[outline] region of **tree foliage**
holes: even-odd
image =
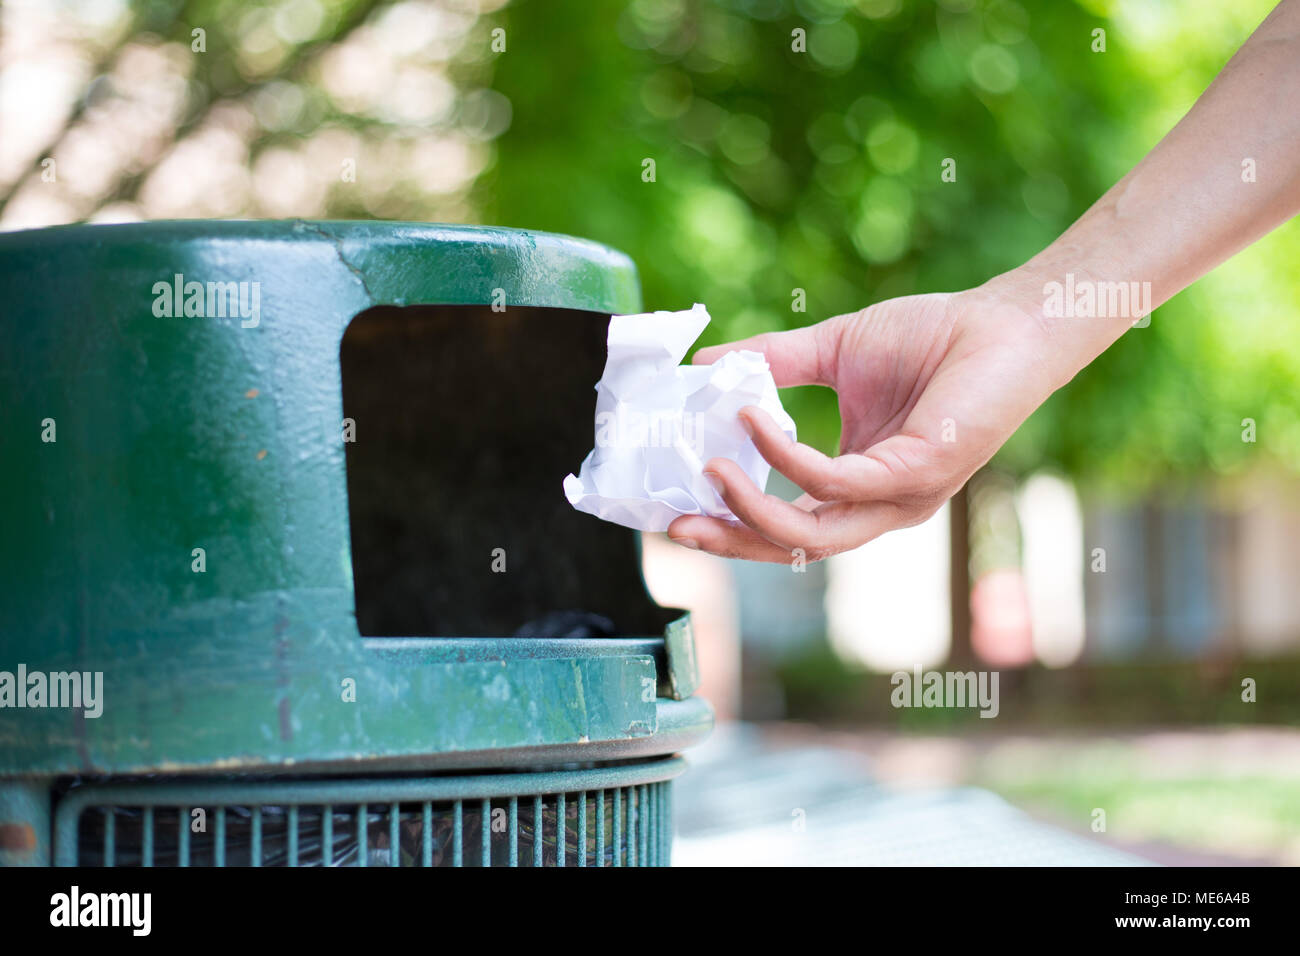
[[[629,252],[641,268],[647,308],[681,308],[704,301],[716,319],[703,344],[806,324],[896,295],[968,288],[1024,261],[1056,237],[1176,122],[1269,9],[1273,0],[1186,0],[1123,4],[1112,0],[512,0],[138,0],[123,11],[87,6],[81,26],[70,29],[90,67],[88,83],[51,141],[30,143],[31,168],[0,185],[0,217],[34,208],[25,199],[62,195],[64,204],[33,225],[126,210],[137,216],[207,215],[476,220],[588,236]],[[1300,471],[1300,233],[1293,222],[1157,310],[1150,327],[1133,330],[1030,419],[1000,454],[1001,465],[1019,473],[1048,465],[1138,491],[1154,482],[1239,471],[1263,462]],[[838,438],[835,402],[823,389],[798,389],[787,398],[805,439],[830,451]],[[161,51],[169,66],[157,83],[140,80],[139,50]],[[92,176],[79,174],[89,142],[114,136]],[[174,115],[159,105],[157,84],[183,87]],[[60,160],[59,185],[41,182],[44,156]],[[339,176],[340,160],[358,169],[354,180]]]
[[[498,56],[492,85],[512,103],[512,121],[477,188],[483,205],[498,223],[586,235],[624,249],[640,264],[648,308],[683,308],[703,300],[715,317],[707,342],[802,325],[895,295],[970,287],[1022,262],[1057,236],[1172,126],[1270,8],[1270,3],[1017,3],[1002,0],[638,0],[625,4],[521,0],[494,17],[507,31],[508,51]],[[1208,470],[1230,472],[1262,458],[1300,468],[1300,341],[1295,264],[1300,238],[1293,223],[1157,311],[1149,328],[1134,329],[1030,419],[1000,456],[1003,465],[1021,471],[1052,464],[1082,479],[1115,479],[1131,487]],[[801,389],[789,402],[807,440],[831,449],[837,435],[834,403],[822,389]],[[1257,422],[1257,442],[1242,441],[1243,419]],[[806,312],[793,311],[798,289],[806,296]],[[653,182],[643,175],[647,159],[655,161]]]

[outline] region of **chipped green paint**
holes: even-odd
[[[0,235],[0,292],[4,340],[0,358],[0,670],[103,671],[106,703],[99,719],[68,709],[0,709],[0,775],[118,774],[262,767],[336,768],[380,760],[389,769],[499,764],[502,753],[517,763],[576,753],[667,752],[708,732],[708,705],[645,699],[646,680],[664,696],[687,697],[696,685],[693,649],[684,617],[660,634],[596,649],[579,643],[560,651],[507,640],[412,644],[405,650],[358,636],[352,585],[339,358],[341,336],[353,317],[374,305],[490,303],[497,288],[507,304],[617,313],[641,308],[635,269],[626,256],[587,241],[515,230],[377,222],[176,222],[58,228]],[[155,315],[155,285],[183,281],[258,283],[259,316],[166,318]],[[205,573],[192,573],[195,547],[204,548]],[[42,441],[46,419],[53,421],[56,441]]]
[[[667,668],[670,687],[670,696],[676,699],[683,699],[690,696],[698,689],[700,680],[695,651],[693,629],[689,615],[684,615],[669,623],[665,629],[666,657],[672,664]]]

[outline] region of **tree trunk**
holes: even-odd
[[[969,514],[968,483],[954,495],[949,504],[950,536],[950,605],[951,639],[949,662],[953,667],[961,667],[975,662],[971,642]]]

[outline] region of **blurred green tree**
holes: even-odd
[[[682,308],[703,300],[716,318],[704,344],[810,323],[892,296],[969,287],[1024,261],[1054,238],[1173,125],[1272,6],[1272,0],[1174,0],[1159,4],[1123,4],[1116,0],[524,0],[137,0],[127,8],[68,8],[53,16],[87,62],[89,81],[51,140],[30,144],[31,166],[0,185],[0,217],[32,198],[59,195],[64,204],[37,224],[98,215],[282,215],[480,220],[591,237],[621,248],[639,262],[648,308]],[[999,465],[1019,474],[1046,465],[1138,495],[1148,488],[1265,463],[1300,472],[1300,229],[1293,222],[1157,310],[1149,328],[1134,329],[1029,420],[999,455]],[[787,399],[807,442],[832,451],[838,438],[835,402],[825,389],[797,389]],[[124,116],[134,120],[107,149],[97,175],[42,185],[41,156],[75,163]],[[164,53],[157,79],[142,79],[141,50]],[[150,91],[160,85],[183,89],[173,116]],[[362,171],[354,181],[339,177],[340,156]],[[204,50],[193,51],[195,27],[204,30]]]
[[[1022,262],[1053,239],[1172,126],[1271,7],[1267,0],[1224,6],[1205,0],[1124,8],[1104,0],[1023,4],[1002,0],[639,0],[626,4],[520,0],[493,17],[508,32],[507,50],[497,56],[493,84],[512,104],[512,126],[497,142],[496,161],[477,183],[479,202],[494,222],[585,235],[626,250],[639,262],[648,308],[683,308],[703,300],[715,316],[708,343],[806,324],[892,296],[969,287]],[[1130,492],[1208,470],[1230,473],[1263,455],[1289,469],[1300,469],[1300,353],[1296,261],[1300,235],[1293,223],[1157,311],[1149,328],[1136,328],[1032,417],[999,456],[1014,472],[1053,465],[1079,478],[1122,484]],[[834,403],[826,389],[799,389],[788,400],[807,440],[830,451],[838,438]],[[1257,422],[1257,442],[1242,441],[1243,419]]]

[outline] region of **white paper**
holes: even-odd
[[[735,516],[702,475],[705,463],[716,456],[735,460],[760,489],[765,487],[770,470],[737,418],[738,410],[752,404],[765,410],[793,440],[796,426],[782,406],[766,358],[756,351],[731,351],[709,366],[679,365],[710,319],[704,305],[697,304],[689,311],[613,316],[609,325],[607,362],[598,389],[595,447],[582,464],[579,475],[568,474],[563,485],[567,500],[578,510],[641,531],[662,532],[680,515],[706,515],[735,521]]]

